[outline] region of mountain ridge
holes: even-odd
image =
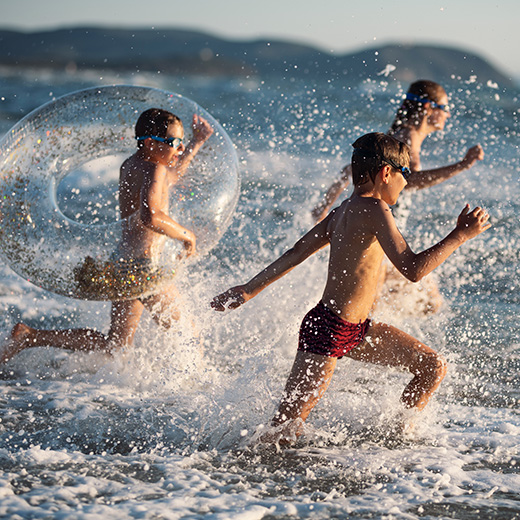
[[[465,80],[475,77],[482,83],[493,83],[505,88],[514,86],[513,79],[477,54],[460,49],[431,44],[389,43],[367,47],[352,53],[329,53],[307,44],[285,41],[281,39],[230,40],[199,31],[173,28],[167,29],[128,29],[105,27],[73,27],[46,31],[28,32],[6,29],[0,30],[0,65],[62,69],[96,69],[158,71],[163,73],[247,76],[281,75],[287,77],[323,76],[342,77],[358,81],[383,75],[395,80],[409,82],[419,78],[433,78],[441,83],[460,78]]]

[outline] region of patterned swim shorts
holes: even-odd
[[[307,313],[302,322],[300,330],[298,350],[325,356],[341,358],[347,353],[359,345],[364,339],[370,325],[370,320],[368,319],[361,323],[356,324],[345,321],[327,307],[320,301],[314,308]]]

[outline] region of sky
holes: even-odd
[[[520,78],[520,31],[517,24],[520,19],[520,0],[431,0],[424,2],[417,0],[265,0],[250,2],[246,0],[155,0],[150,1],[124,0],[0,0],[1,12],[0,27],[30,31],[81,26],[98,26],[148,28],[168,28],[175,27],[198,30],[232,40],[279,39],[308,44],[340,54],[352,52],[379,43],[431,43],[456,47],[479,55],[510,76]]]

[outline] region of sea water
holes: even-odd
[[[30,70],[2,71],[0,78],[0,131],[2,135],[26,113],[52,98],[89,86],[118,83],[145,85],[175,91],[198,102],[222,123],[235,143],[241,161],[242,192],[232,225],[213,252],[183,267],[178,279],[183,316],[178,326],[164,332],[145,313],[132,348],[111,358],[102,355],[74,353],[50,347],[25,350],[2,368],[0,379],[0,518],[114,518],[195,519],[346,518],[357,519],[520,518],[520,430],[519,251],[520,173],[518,92],[480,83],[477,78],[456,78],[448,88],[453,110],[445,130],[427,138],[423,146],[423,169],[460,161],[468,147],[480,142],[487,155],[475,167],[438,186],[413,194],[403,222],[404,232],[414,251],[426,248],[450,232],[466,202],[488,208],[493,227],[455,252],[432,276],[444,299],[439,313],[426,313],[420,288],[386,294],[372,316],[399,327],[446,356],[450,369],[438,392],[416,422],[414,433],[396,436],[392,428],[401,393],[410,376],[404,372],[341,359],[328,392],[309,417],[304,436],[291,448],[280,449],[254,446],[250,441],[274,413],[296,351],[298,328],[304,313],[319,300],[325,279],[327,251],[320,252],[238,310],[221,314],[209,308],[211,298],[231,285],[244,282],[293,244],[312,224],[310,211],[351,156],[351,143],[366,131],[387,131],[405,87],[382,76],[361,83],[340,79],[177,78],[156,74],[61,74]],[[18,320],[42,328],[91,327],[107,331],[110,305],[62,298],[30,285],[3,264],[0,268],[1,335],[5,338]],[[58,194],[64,210],[87,217],[94,210],[114,212],[118,173],[116,164],[105,163],[88,171],[77,186],[64,182]],[[201,333],[194,338],[192,321]]]

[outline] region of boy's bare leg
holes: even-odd
[[[143,303],[147,310],[151,313],[152,317],[157,324],[165,328],[170,328],[173,324],[180,319],[180,312],[177,306],[174,302],[178,297],[178,292],[174,285],[170,285],[158,294],[143,299]]]
[[[280,440],[278,434],[265,434],[260,439],[265,442],[278,441],[283,442],[294,436],[301,434],[301,426],[328,387],[335,369],[337,358],[298,351],[285,388],[284,393],[277,412],[272,421],[273,426],[284,425]]]
[[[411,336],[392,326],[381,323],[371,323],[367,336],[370,342],[366,341],[361,345],[346,354],[350,359],[381,365],[406,368],[414,375],[413,379],[409,382],[402,394],[401,399],[405,407],[421,410],[425,407],[433,393],[439,386],[447,371],[447,365],[444,357]]]
[[[4,363],[21,351],[33,347],[50,346],[75,351],[99,351],[109,353],[114,349],[130,344],[133,340],[144,306],[137,300],[118,302],[112,302],[110,334],[106,335],[92,329],[70,329],[48,330],[34,329],[22,323],[16,324],[12,330],[10,339],[4,345],[0,357],[0,364]]]
[[[138,300],[128,300],[124,301],[112,302],[111,313],[111,322],[107,340],[108,351],[124,347],[132,344],[137,329],[145,306]]]

